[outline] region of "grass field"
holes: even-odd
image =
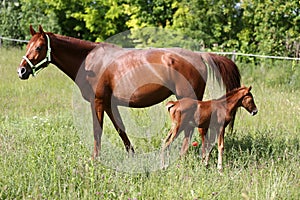
[[[144,199],[288,199],[300,199],[300,114],[300,86],[300,64],[290,61],[285,62],[265,61],[261,64],[256,66],[239,64],[243,78],[243,84],[253,86],[252,92],[259,110],[258,114],[254,118],[242,109],[237,115],[234,133],[225,135],[224,172],[222,177],[216,169],[217,151],[214,147],[208,170],[204,167],[198,157],[199,147],[191,147],[186,159],[176,160],[165,170],[147,171],[143,173],[130,173],[114,169],[99,161],[91,162],[91,150],[82,139],[82,133],[78,130],[74,116],[73,100],[74,84],[54,66],[50,66],[39,74],[36,78],[31,78],[27,81],[22,81],[18,79],[16,71],[24,51],[16,49],[0,49],[0,102],[1,106],[0,125],[0,199]],[[166,135],[169,128],[167,119],[166,127],[160,128],[164,132],[153,137],[134,137],[134,133],[130,133],[130,137],[135,147],[137,152],[147,152],[160,147],[160,142]],[[121,141],[111,124],[106,121],[103,136],[116,143],[116,147],[123,150]],[[133,111],[138,119],[142,119],[141,111]],[[199,136],[195,134],[193,140],[200,140]],[[104,142],[103,148],[109,150]]]

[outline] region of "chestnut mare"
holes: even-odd
[[[97,157],[100,151],[104,112],[106,112],[120,136],[125,146],[127,152],[134,151],[133,147],[126,134],[124,126],[117,107],[119,105],[138,108],[146,107],[159,103],[174,93],[179,100],[184,97],[188,97],[200,100],[202,99],[206,84],[208,69],[215,74],[216,79],[223,83],[228,91],[240,86],[240,74],[236,65],[230,60],[225,57],[207,53],[197,53],[179,48],[161,49],[133,50],[123,49],[112,44],[104,43],[97,43],[85,41],[52,33],[45,32],[40,25],[37,33],[30,25],[30,32],[32,37],[28,44],[26,53],[22,60],[18,69],[18,74],[21,79],[28,79],[30,75],[34,75],[40,70],[48,66],[49,63],[54,64],[76,83],[80,90],[84,99],[90,102],[92,111],[93,121],[94,143],[93,158]],[[203,136],[206,130],[199,130]],[[184,142],[188,142],[187,138]]]
[[[177,137],[182,130],[184,130],[186,134],[195,128],[193,127],[204,128],[209,128],[213,137],[218,135],[218,169],[222,171],[222,156],[224,149],[224,137],[225,129],[233,117],[233,113],[235,113],[238,107],[244,107],[251,115],[255,115],[258,111],[251,93],[250,94],[251,86],[249,88],[245,87],[240,87],[229,92],[220,98],[215,100],[205,101],[199,101],[188,98],[183,98],[177,101],[169,101],[166,106],[169,112],[172,122],[172,126],[164,142],[162,150],[162,164],[164,168],[164,151]],[[205,145],[211,145],[210,141],[206,144],[202,140],[202,158],[207,166],[211,148]],[[206,153],[207,148],[210,150]]]

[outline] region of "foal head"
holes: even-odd
[[[26,53],[21,62],[20,65],[17,70],[20,79],[28,79],[30,75],[34,76],[36,72],[40,69],[47,67],[47,66],[51,60],[50,55],[51,50],[50,45],[50,43],[48,35],[47,36],[40,25],[39,28],[39,32],[36,32],[30,25],[30,32],[32,36],[32,37],[28,44],[26,48]]]
[[[258,110],[255,104],[253,96],[251,92],[250,91],[252,87],[250,86],[249,88],[245,87],[244,95],[243,96],[241,100],[241,106],[245,108],[250,114],[254,116],[255,115],[257,114]]]

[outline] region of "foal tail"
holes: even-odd
[[[170,111],[170,110],[174,105],[175,107],[175,102],[173,101],[169,101],[168,103],[167,101],[166,107],[168,111],[169,113]]]
[[[238,68],[234,62],[226,57],[211,53],[200,53],[200,57],[201,56],[203,60],[210,68],[212,72],[212,74],[217,80],[219,84],[224,84],[226,88],[226,92],[228,92],[232,90],[241,86],[241,76]],[[229,125],[229,128],[232,133],[232,131],[234,126],[234,122],[236,113],[236,110],[233,114],[233,117]]]

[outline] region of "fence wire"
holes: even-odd
[[[277,56],[264,55],[252,54],[241,53],[233,51],[234,52],[210,52],[213,53],[221,55],[232,55],[233,57],[238,56],[245,56],[250,57],[265,58],[273,59],[290,60],[294,60],[299,61],[300,59],[300,58],[289,57]],[[16,42],[27,43],[30,41],[26,40],[14,39],[0,36],[0,48],[2,43],[1,40],[4,40]],[[234,58],[233,59],[234,61]]]

